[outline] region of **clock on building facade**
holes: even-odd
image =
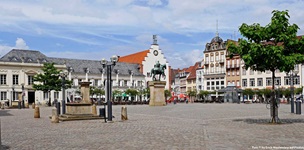
[[[156,57],[158,55],[158,51],[156,50],[154,50],[153,53]]]

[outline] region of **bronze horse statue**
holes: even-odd
[[[166,64],[162,64],[164,65],[159,65],[159,67],[155,67],[151,69],[151,72],[150,77],[152,77],[153,81],[161,81],[160,80],[160,79],[162,75],[165,79],[166,75],[165,74]],[[155,75],[158,75],[159,79],[158,77],[158,80],[156,79]]]

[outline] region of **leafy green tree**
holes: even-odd
[[[299,28],[296,24],[290,24],[288,11],[282,11],[274,10],[272,13],[273,15],[270,23],[265,26],[261,26],[258,22],[251,25],[248,25],[244,23],[239,28],[240,32],[246,39],[243,38],[238,41],[238,44],[231,42],[228,43],[228,49],[231,58],[235,54],[239,54],[244,61],[246,69],[251,68],[252,70],[266,72],[264,71],[268,70],[272,72],[272,89],[274,90],[275,71],[278,70],[288,72],[294,69],[294,66],[303,62],[304,58],[304,38],[297,38],[297,32]],[[274,93],[273,91],[272,102],[272,108],[271,110],[273,115],[271,121],[273,123],[277,123],[279,119],[275,112],[276,112],[278,108],[276,102],[274,98]]]
[[[59,70],[55,68],[54,63],[45,63],[42,69],[43,73],[39,74],[36,74],[33,79],[34,82],[33,87],[35,90],[39,90],[44,92],[48,92],[49,94],[49,98],[48,105],[51,106],[51,90],[60,91],[62,87],[62,82],[59,76],[60,71]]]
[[[296,88],[295,91],[296,94],[301,94],[302,92],[303,87],[299,87],[301,88]]]
[[[135,89],[129,88],[131,89],[128,89],[124,92],[127,94],[131,96],[132,97],[133,97],[137,95],[138,95],[138,91]]]
[[[191,90],[187,91],[187,95],[189,96],[190,100],[190,102],[194,102],[193,101],[192,99],[194,99],[192,98],[197,96],[197,93],[196,88],[195,90]]]
[[[198,95],[202,98],[203,98],[204,102],[206,101],[206,96],[207,96],[211,93],[209,91],[201,90],[200,90]]]
[[[291,95],[291,91],[288,87],[286,90],[285,88],[282,92],[282,93],[287,99],[288,104],[290,101]]]
[[[251,89],[244,89],[243,92],[244,97],[246,95],[247,96],[248,94],[251,98],[255,93],[255,91]],[[248,96],[247,101],[249,98]]]
[[[171,93],[167,88],[165,91],[164,89],[164,93],[166,102],[167,104],[167,98],[170,97],[171,97]]]
[[[112,93],[112,96],[113,100],[115,96],[117,99],[117,97],[122,97],[122,91],[118,90],[114,90]],[[120,98],[120,99],[121,99],[122,98]]]

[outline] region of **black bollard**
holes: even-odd
[[[22,102],[18,101],[18,109],[21,109],[21,103]]]
[[[60,114],[60,102],[57,102],[56,105],[58,117]]]
[[[62,100],[62,114],[65,114],[66,112],[66,105],[65,100]]]
[[[296,114],[301,114],[301,101],[297,100],[296,103]]]

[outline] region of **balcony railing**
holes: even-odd
[[[224,76],[225,72],[226,71],[215,71],[213,72],[205,72],[204,76],[205,75],[210,75],[223,74]]]
[[[238,64],[234,64],[230,65],[226,65],[226,67],[227,69],[232,68],[239,68],[241,66]]]

